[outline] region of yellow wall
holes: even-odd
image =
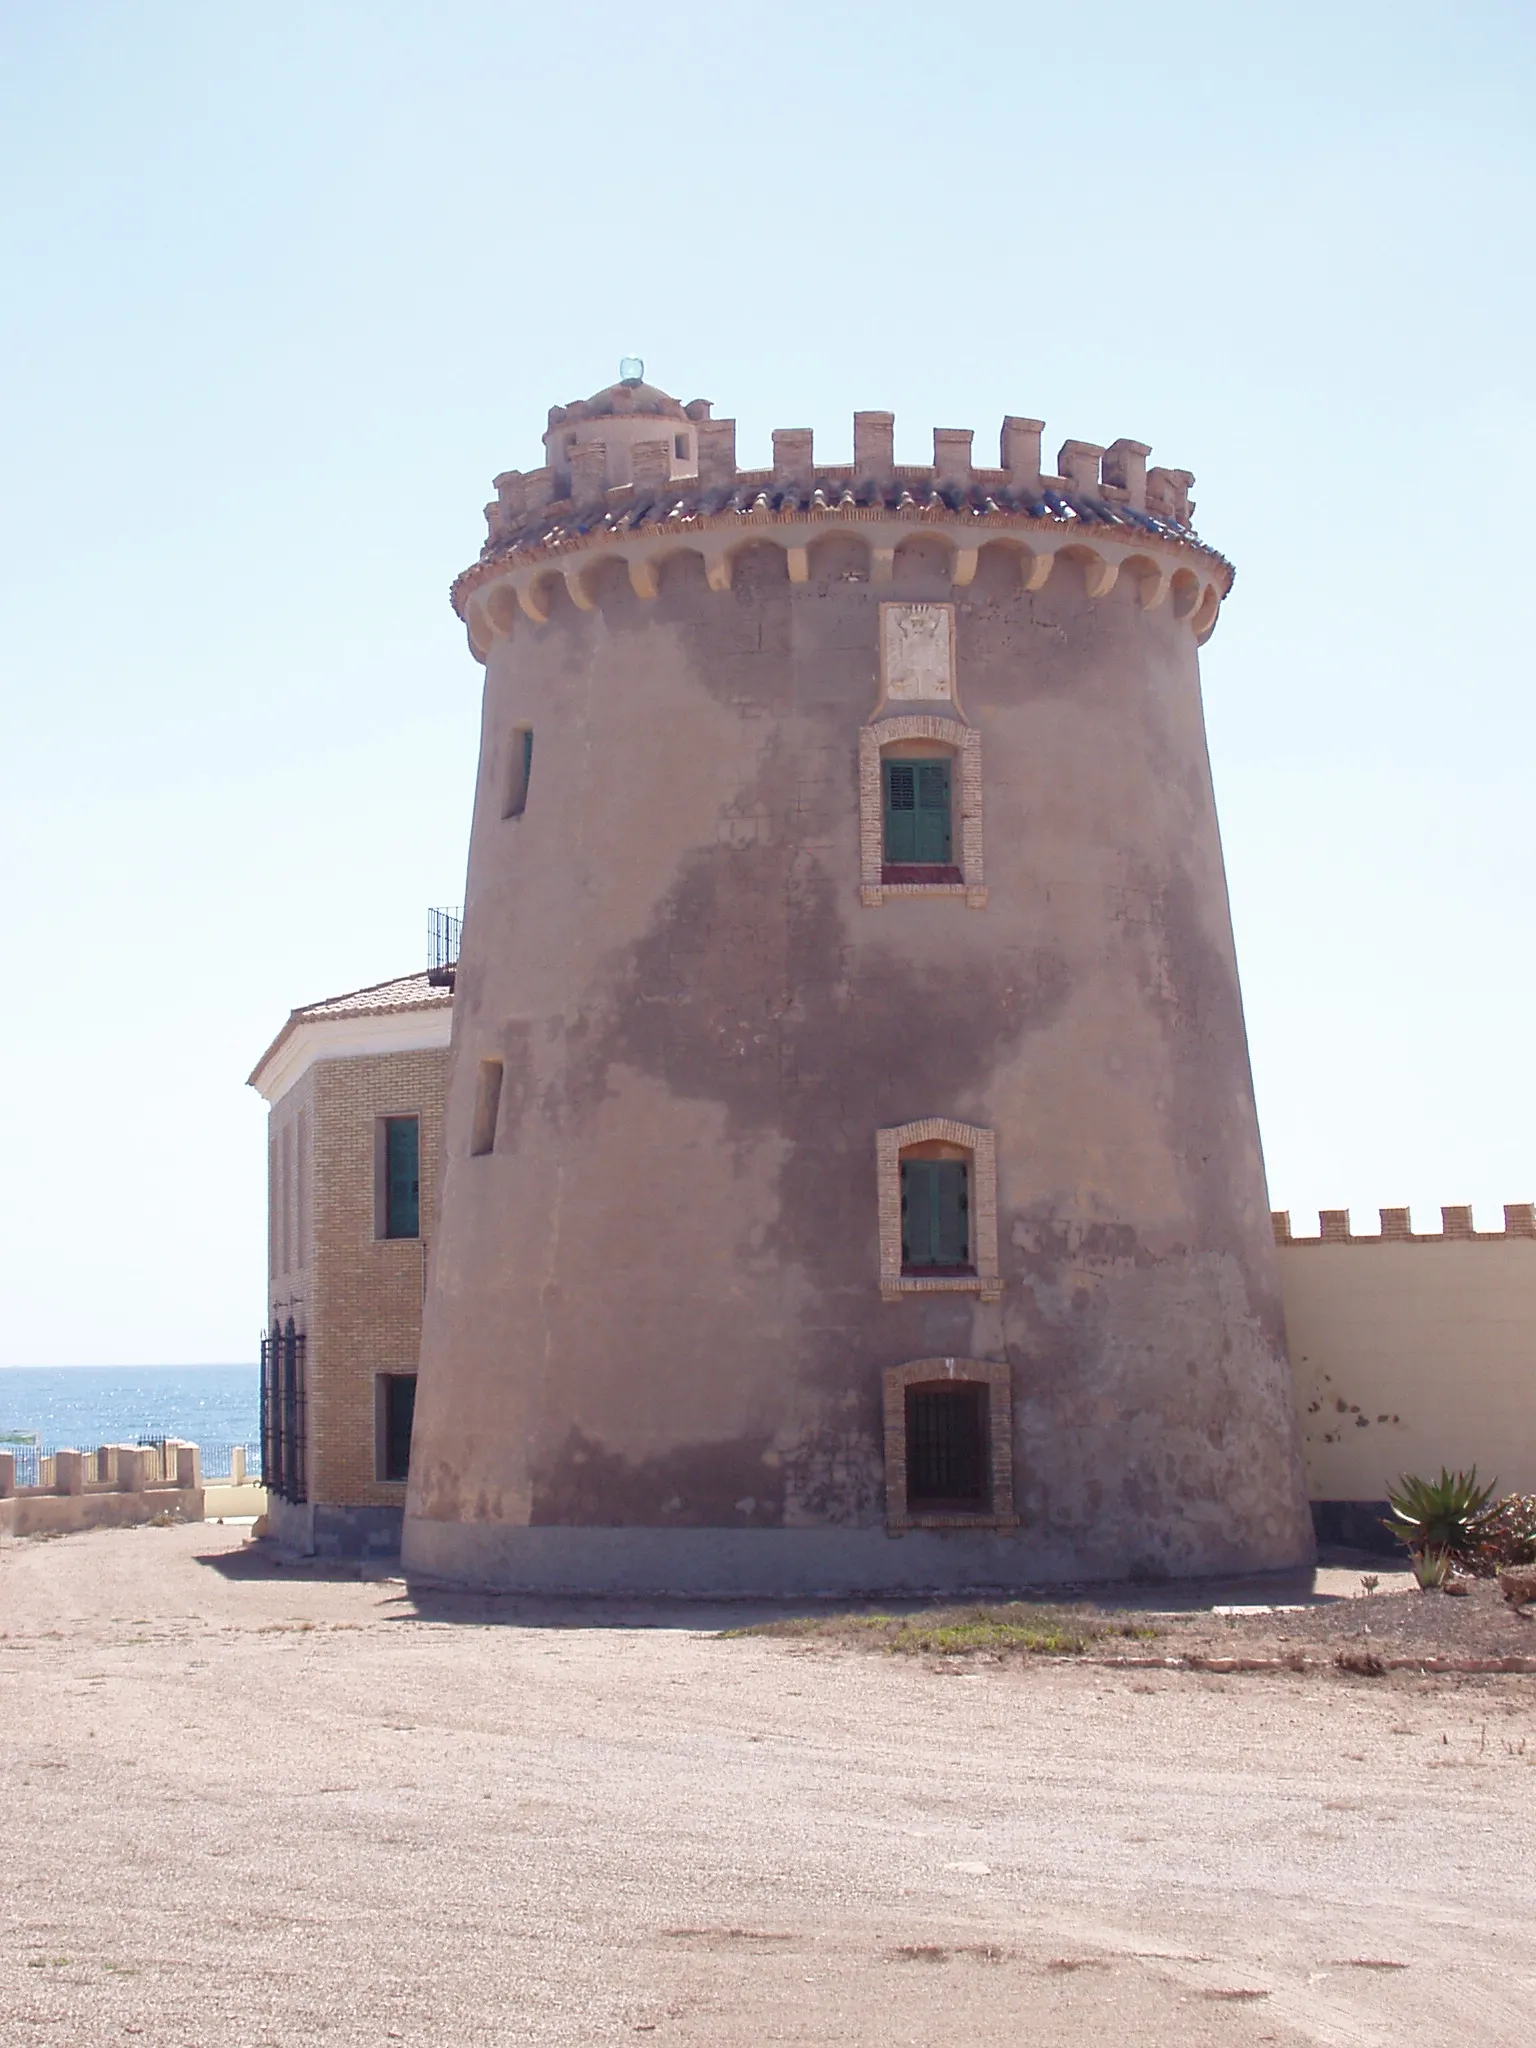
[[[1536,1492],[1536,1237],[1491,1236],[1475,1238],[1280,1242],[1278,1255],[1289,1342],[1303,1429],[1309,1493],[1313,1500],[1381,1500],[1400,1473],[1472,1466],[1505,1491]]]

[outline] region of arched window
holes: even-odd
[[[953,808],[955,752],[929,741],[909,740],[882,748],[882,884],[962,881],[961,869],[953,860],[954,834]]]
[[[979,734],[956,717],[927,713],[879,717],[860,733],[861,902],[873,908],[892,898],[951,896],[979,909],[987,902],[982,853],[981,751]]]
[[[902,1233],[902,1274],[959,1276],[975,1272],[970,1196],[974,1157],[969,1149],[939,1140],[904,1148],[899,1156]]]
[[[953,1291],[977,1293],[986,1301],[1001,1297],[998,1251],[995,1133],[945,1118],[931,1118],[881,1131],[876,1135],[881,1296],[888,1301],[913,1292]]]

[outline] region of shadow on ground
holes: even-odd
[[[956,1594],[921,1597],[801,1597],[790,1599],[504,1593],[460,1590],[403,1578],[398,1559],[352,1560],[301,1556],[262,1540],[237,1549],[203,1554],[196,1560],[231,1581],[371,1582],[398,1587],[398,1611],[386,1618],[482,1626],[564,1629],[668,1629],[710,1633],[775,1620],[832,1613],[914,1615],[956,1606]],[[1060,1584],[976,1596],[975,1605],[1007,1600],[1060,1610],[1064,1605],[1106,1613],[1197,1614],[1221,1607],[1328,1607],[1354,1596],[1363,1572],[1383,1573],[1383,1560],[1358,1552],[1328,1549],[1314,1569],[1216,1579]]]

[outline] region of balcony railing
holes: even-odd
[[[453,988],[462,932],[462,907],[431,907],[428,912],[428,980],[431,985]]]

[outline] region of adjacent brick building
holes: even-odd
[[[268,1318],[263,1344],[263,1454],[275,1534],[298,1549],[346,1554],[398,1551],[425,1296],[433,1243],[451,1012],[451,992],[420,973],[295,1009],[249,1079],[269,1104]]]

